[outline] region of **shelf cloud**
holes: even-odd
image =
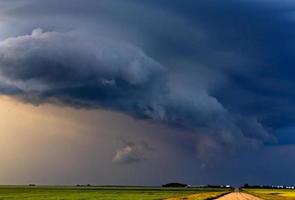
[[[74,33],[62,32],[44,32],[39,28],[33,30],[32,34],[8,38],[0,42],[0,70],[3,81],[7,86],[2,88],[4,94],[14,91],[13,95],[23,100],[34,104],[53,103],[80,108],[93,108],[107,109],[123,113],[139,119],[145,119],[172,126],[186,128],[199,135],[199,128],[203,129],[205,134],[210,134],[220,139],[222,143],[234,144],[236,138],[258,141],[264,143],[275,141],[272,135],[254,117],[250,118],[231,113],[205,88],[198,88],[194,93],[184,92],[186,88],[174,87],[168,77],[168,69],[150,57],[139,48],[127,43],[115,42],[107,38],[99,38],[90,44]]]
[[[278,148],[285,144],[292,145],[295,137],[290,134],[295,122],[294,39],[294,3],[287,1],[246,1],[214,0],[206,1],[128,0],[86,0],[82,3],[77,0],[43,0],[15,0],[0,3],[1,32],[0,37],[0,94],[12,97],[17,100],[36,106],[50,105],[77,110],[106,111],[126,116],[142,126],[142,122],[159,128],[151,134],[156,142],[163,136],[163,129],[167,128],[171,133],[168,139],[161,139],[165,143],[172,143],[188,154],[204,160],[211,156],[220,157],[219,152],[233,152],[238,154],[250,149],[265,148]],[[120,148],[113,148],[114,157],[110,157],[110,163],[133,164],[148,160],[141,154],[148,150],[136,142],[125,142]],[[145,137],[149,134],[136,131],[129,141],[141,135]],[[287,129],[288,141],[283,134]],[[125,130],[127,136],[129,128]],[[114,124],[119,127],[124,125]]]

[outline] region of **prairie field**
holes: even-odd
[[[0,186],[0,200],[159,200],[163,199],[176,200],[180,200],[184,199],[191,200],[205,200],[214,198],[231,191],[227,189],[213,188],[172,188],[150,187],[77,187],[55,186]]]
[[[266,200],[295,200],[295,190],[287,189],[243,189],[243,191],[244,191],[251,194],[261,198],[261,199]]]

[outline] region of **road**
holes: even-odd
[[[245,193],[239,192],[233,192],[229,194],[219,198],[216,200],[261,200],[261,199]]]

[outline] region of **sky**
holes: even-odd
[[[213,184],[280,184],[295,185],[294,161],[295,147],[295,87],[294,70],[295,2],[287,0],[114,0],[0,0],[0,141],[1,151],[0,184],[44,184],[159,185],[169,182],[182,182],[194,185]]]

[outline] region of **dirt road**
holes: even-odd
[[[217,199],[218,200],[261,200],[261,199],[245,193],[238,192],[234,192],[232,193],[231,193],[222,197]]]

